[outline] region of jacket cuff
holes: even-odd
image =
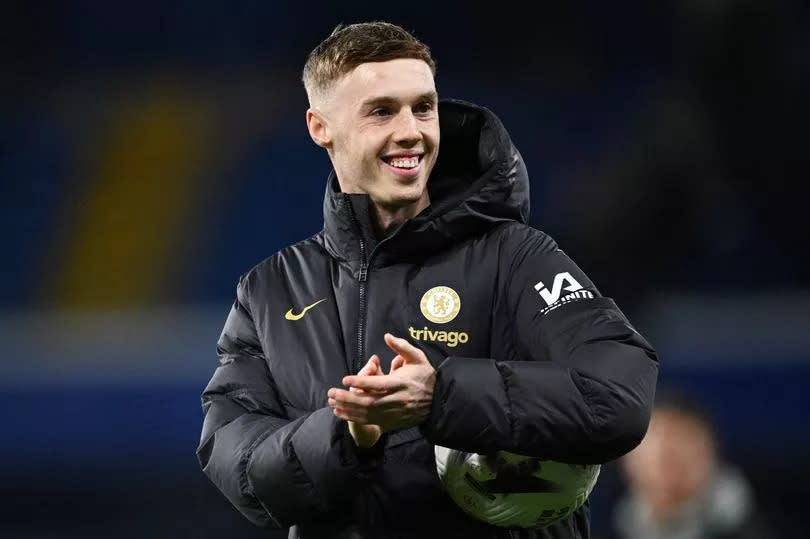
[[[441,412],[444,407],[447,395],[446,384],[446,378],[444,375],[444,369],[451,357],[446,357],[439,365],[436,369],[432,400],[428,415],[418,427],[422,435],[432,443],[434,442],[431,435],[436,429],[436,425],[439,423]]]
[[[508,428],[511,422],[511,407],[502,377],[493,359],[485,358],[448,357],[438,368],[431,409],[425,421],[419,426],[424,437],[433,444],[473,452],[486,452],[500,440],[508,439],[510,432],[497,432],[498,428]],[[504,422],[502,417],[492,417],[493,409],[501,414],[505,413],[509,419]]]

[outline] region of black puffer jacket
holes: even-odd
[[[247,518],[261,526],[291,527],[290,537],[310,538],[461,537],[510,537],[510,532],[473,521],[446,496],[435,469],[433,444],[485,453],[499,449],[572,463],[604,463],[632,449],[645,434],[656,382],[657,360],[654,350],[632,327],[612,300],[604,297],[548,235],[527,226],[529,180],[522,159],[499,120],[487,109],[458,101],[443,101],[440,106],[441,154],[429,183],[431,206],[377,243],[371,233],[367,195],[342,195],[332,174],[325,195],[323,231],[266,259],[238,280],[237,296],[218,343],[220,363],[203,395],[204,423],[197,456],[206,475]],[[380,355],[386,373],[392,356],[382,339],[386,331],[406,338],[422,349],[437,370],[433,407],[421,426],[389,433],[367,454],[356,450],[345,426],[327,405],[327,389],[341,386],[342,376],[357,372],[373,352]],[[540,532],[511,532],[511,537],[588,538],[588,504],[567,519]]]

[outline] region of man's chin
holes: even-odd
[[[425,193],[424,189],[405,189],[392,193],[386,193],[385,196],[377,197],[372,197],[372,200],[378,205],[390,211],[393,211],[417,204],[421,201]]]

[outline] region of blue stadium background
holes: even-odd
[[[714,411],[726,458],[743,467],[756,488],[758,500],[788,536],[807,536],[806,496],[810,398],[810,262],[805,215],[807,195],[810,16],[803,2],[600,2],[589,0],[528,8],[505,1],[479,8],[464,3],[381,7],[378,2],[108,2],[85,0],[77,2],[16,2],[4,8],[0,92],[0,214],[5,262],[0,270],[0,343],[4,352],[0,382],[0,535],[12,537],[287,536],[253,529],[201,475],[194,454],[201,424],[199,394],[216,366],[215,345],[239,275],[279,248],[318,231],[328,159],[309,139],[304,126],[305,96],[298,78],[307,52],[337,24],[384,18],[402,25],[429,44],[438,60],[438,92],[486,105],[501,117],[526,160],[532,180],[532,224],[552,235],[608,296],[612,296],[662,353],[661,384],[690,390]],[[609,537],[611,506],[624,484],[611,464],[593,495],[595,538]]]

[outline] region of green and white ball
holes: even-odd
[[[500,451],[491,455],[483,455],[435,446],[435,455],[438,474],[454,502],[470,516],[493,525],[503,527],[541,528],[566,518],[584,504],[596,483],[600,470],[600,465],[579,465],[562,463]]]

